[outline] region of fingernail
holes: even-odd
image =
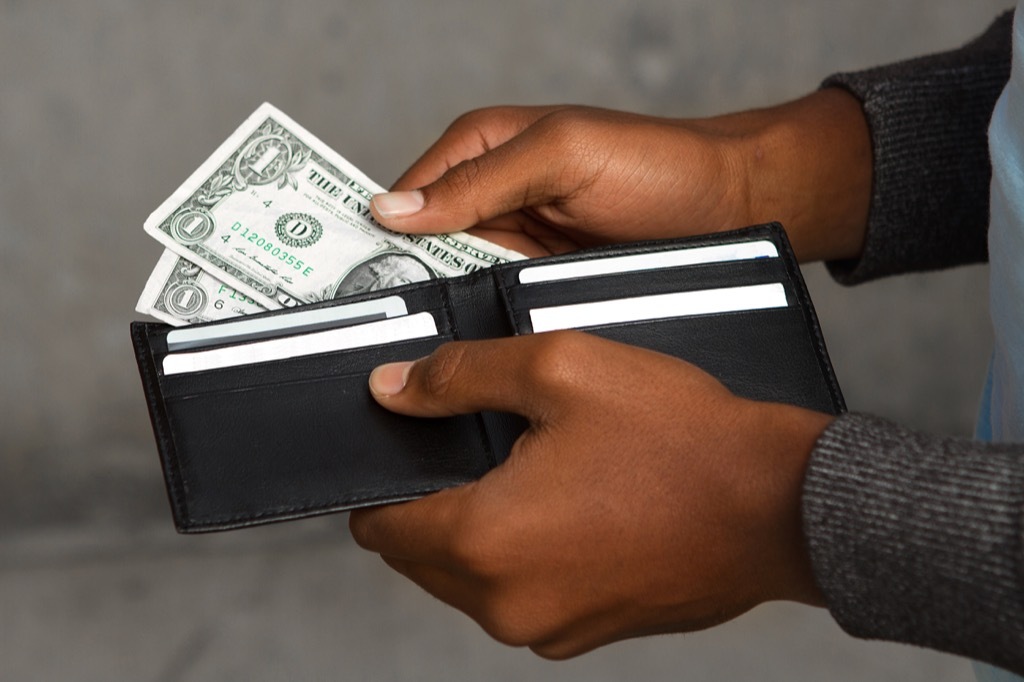
[[[371,392],[375,395],[386,397],[392,396],[400,392],[406,385],[410,371],[415,362],[402,362],[382,365],[375,368],[369,378],[369,385]]]
[[[410,215],[422,209],[425,201],[423,193],[419,190],[382,193],[374,195],[372,201],[378,212],[383,217],[398,217]]]

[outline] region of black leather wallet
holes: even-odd
[[[437,335],[330,352],[177,373],[165,373],[170,325],[133,322],[131,332],[176,526],[181,533],[222,530],[410,499],[473,480],[502,462],[527,424],[515,414],[483,413],[435,419],[400,416],[378,407],[368,392],[367,375],[379,363],[420,358],[445,342],[534,333],[537,310],[554,310],[559,321],[581,312],[588,333],[677,356],[702,367],[739,395],[755,399],[784,402],[835,414],[846,409],[800,271],[781,226],[769,224],[716,235],[605,247],[558,256],[507,263],[459,278],[433,280],[259,316],[269,317],[393,296],[400,296],[411,315],[428,311],[436,324]],[[768,243],[778,255],[685,264],[662,263],[656,254],[688,254],[755,242]],[[592,273],[523,283],[519,273],[528,267],[586,263]],[[710,291],[735,294],[723,312],[705,300],[689,310],[694,297]],[[746,292],[773,290],[779,297],[768,307],[745,309]],[[609,314],[599,302],[624,300],[627,317],[657,319],[622,319],[622,306]],[[261,342],[244,339],[233,346]]]

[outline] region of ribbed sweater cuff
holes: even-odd
[[[836,621],[853,636],[911,643],[971,657],[1024,673],[1024,466],[1024,445],[989,445],[916,433],[874,417],[849,413],[836,420],[819,439],[812,454],[803,489],[803,522],[815,576]]]
[[[940,268],[986,260],[990,166],[986,132],[996,103],[1010,75],[1012,36],[1012,12],[1002,15],[984,34],[961,49],[855,73],[836,74],[825,81],[822,86],[845,88],[862,102],[872,139],[874,157],[872,197],[865,250],[858,260],[829,262],[830,273],[841,283],[852,284],[892,274]]]

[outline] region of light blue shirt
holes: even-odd
[[[1014,50],[1011,77],[995,108],[989,131],[989,144],[993,170],[990,208],[991,214],[989,230],[990,306],[994,335],[994,348],[988,377],[981,401],[975,437],[987,441],[1024,442],[1024,133],[1024,0],[1019,0],[1014,22],[1013,37]],[[974,663],[975,672],[980,682],[1024,682],[1024,678],[984,664]]]

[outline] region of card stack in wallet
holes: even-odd
[[[808,293],[782,227],[770,224],[715,235],[604,247],[558,256],[506,263],[461,278],[439,279],[283,311],[183,328],[140,322],[132,323],[132,337],[176,526],[182,532],[214,531],[405,500],[474,480],[502,462],[527,424],[515,414],[482,413],[434,419],[396,415],[375,404],[366,385],[370,370],[382,363],[420,358],[448,341],[492,338],[570,328],[679,357],[702,367],[739,395],[754,399],[783,402],[835,414],[845,409]]]

